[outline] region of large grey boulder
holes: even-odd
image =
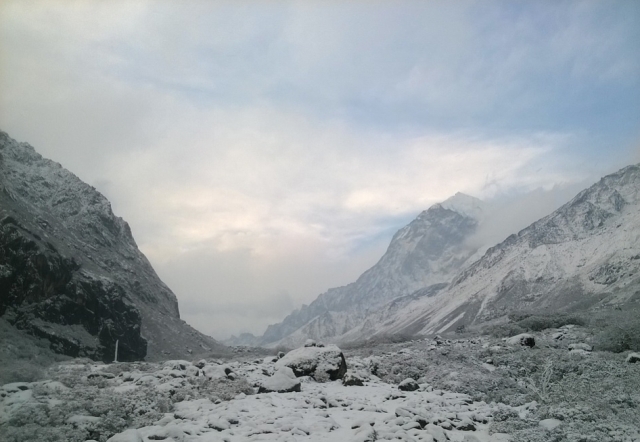
[[[324,347],[305,347],[296,349],[289,352],[276,363],[276,368],[287,367],[291,368],[297,377],[305,376],[309,376],[320,382],[341,379],[347,371],[347,366],[346,361],[342,352],[336,345],[331,344]]]

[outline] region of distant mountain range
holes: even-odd
[[[42,157],[29,144],[17,142],[0,131],[0,314],[18,329],[49,340],[54,351],[73,356],[84,356],[96,359],[113,360],[116,341],[119,342],[119,360],[194,358],[197,354],[221,350],[223,345],[196,331],[180,319],[177,299],[168,287],[160,280],[148,261],[138,248],[127,223],[112,213],[110,204],[104,196],[58,164]]]
[[[505,319],[510,312],[527,310],[540,312],[581,311],[640,302],[640,167],[635,165],[603,178],[554,212],[493,247],[470,240],[479,227],[490,218],[486,207],[480,200],[461,194],[433,206],[395,234],[384,257],[355,282],[346,286],[328,290],[309,305],[293,312],[280,323],[269,326],[263,336],[257,337],[248,334],[228,340],[227,344],[296,347],[309,338],[340,343],[363,340],[378,336],[398,334],[414,335],[439,333]]]

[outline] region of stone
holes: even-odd
[[[347,370],[347,366],[346,361],[342,352],[336,345],[331,344],[324,347],[305,347],[293,350],[288,353],[275,364],[277,368],[285,366],[291,368],[297,377],[305,376],[309,376],[320,382],[328,380],[333,380],[342,379]]]
[[[398,384],[398,388],[403,391],[414,391],[419,389],[419,384],[414,380],[410,378],[407,378]]]
[[[628,363],[635,363],[640,362],[640,353],[634,352],[635,353],[631,353],[627,356],[626,361]]]
[[[289,367],[283,366],[278,369],[272,376],[263,381],[259,388],[258,393],[264,393],[275,392],[279,393],[296,392],[301,392],[301,382],[296,377],[295,373]]]
[[[522,333],[511,337],[505,340],[506,343],[512,345],[518,345],[530,347],[535,347],[535,338],[530,334],[526,333]]]
[[[569,350],[582,350],[587,352],[591,352],[594,348],[590,345],[585,343],[573,343],[568,346]]]
[[[347,371],[342,380],[343,385],[346,386],[364,386],[363,379],[356,374],[350,371]]]

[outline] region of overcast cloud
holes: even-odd
[[[173,1],[4,1],[0,6],[0,129],[62,164],[111,199],[115,213],[129,221],[139,246],[178,297],[183,318],[202,331],[220,339],[246,330],[256,334],[327,289],[350,282],[380,258],[394,232],[427,207],[460,191],[494,202],[504,221],[480,233],[498,241],[562,204],[582,187],[640,157],[640,2],[582,2],[308,1]]]

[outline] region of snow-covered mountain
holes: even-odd
[[[137,247],[128,224],[112,213],[110,204],[104,196],[58,164],[42,157],[29,144],[17,142],[0,131],[0,315],[18,328],[49,340],[56,351],[70,355],[113,360],[115,341],[119,340],[119,360],[185,358],[197,353],[221,348],[220,344],[196,331],[180,319],[176,296],[158,277],[146,258]]]
[[[431,297],[418,297],[405,303],[401,308],[388,312],[374,329],[361,326],[351,334],[356,337],[401,333],[426,334],[451,331],[462,325],[468,326],[502,318],[512,311],[548,312],[581,311],[590,309],[620,307],[640,304],[640,165],[633,165],[607,176],[578,195],[559,209],[488,250],[483,257],[461,271],[448,287]]]
[[[311,304],[293,312],[279,324],[269,326],[264,335],[255,343],[272,346],[283,345],[291,347],[299,345],[309,338],[325,340],[335,340],[339,337],[362,325],[364,318],[382,308],[393,299],[409,295],[421,289],[431,296],[449,282],[477,251],[477,247],[468,246],[466,240],[473,235],[484,216],[484,205],[479,199],[459,193],[442,203],[436,204],[422,213],[413,221],[395,234],[386,252],[377,264],[368,270],[353,283],[343,287],[333,288],[322,294]]]

